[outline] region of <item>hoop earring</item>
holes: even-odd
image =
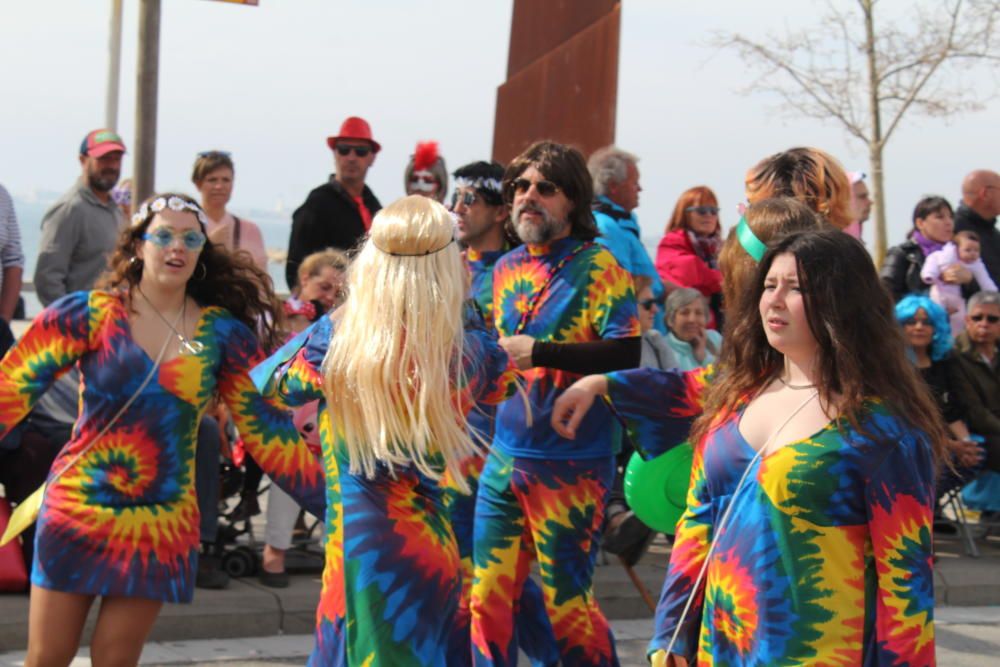
[[[194,280],[199,281],[203,281],[207,276],[207,266],[203,263],[199,262],[196,267],[195,274],[193,277]],[[200,277],[196,275],[199,268],[203,271]]]

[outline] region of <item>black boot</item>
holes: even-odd
[[[196,587],[204,589],[224,589],[229,585],[230,577],[222,568],[221,558],[216,547],[208,543],[203,543],[201,553],[199,557],[196,579]]]

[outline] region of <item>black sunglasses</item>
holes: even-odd
[[[214,150],[210,150],[197,153],[197,158],[203,159],[208,158],[231,158],[232,153],[227,151]]]
[[[551,197],[561,191],[560,187],[554,183],[548,180],[544,180],[533,182],[525,178],[518,178],[510,182],[509,188],[512,193],[516,195],[522,195],[528,192],[533,184],[538,194],[545,198]]]
[[[685,212],[692,212],[697,213],[701,215],[714,215],[718,214],[719,208],[715,206],[691,206],[684,208]]]
[[[1000,316],[995,315],[977,314],[975,315],[971,315],[970,319],[975,322],[980,322],[985,318],[988,323],[993,324],[1000,322]]]
[[[658,299],[654,297],[638,301],[639,306],[646,310],[651,310],[655,306],[662,306],[662,299]]]
[[[342,156],[348,156],[353,151],[356,156],[362,158],[368,156],[372,150],[370,146],[365,146],[342,144],[337,144],[335,149],[338,154]]]

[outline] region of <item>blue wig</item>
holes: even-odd
[[[895,315],[898,322],[902,324],[913,319],[919,309],[923,309],[927,315],[934,332],[930,346],[930,356],[933,361],[938,361],[944,358],[951,349],[953,344],[948,316],[945,309],[925,295],[909,294],[899,301],[895,307]]]

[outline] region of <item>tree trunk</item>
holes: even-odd
[[[869,85],[869,104],[871,133],[868,144],[871,173],[871,195],[873,199],[875,236],[874,259],[877,266],[881,266],[887,247],[887,236],[885,212],[885,196],[882,155],[884,146],[882,135],[879,100],[879,87],[877,71],[873,9],[874,0],[860,0],[865,20],[865,52],[867,60]]]

